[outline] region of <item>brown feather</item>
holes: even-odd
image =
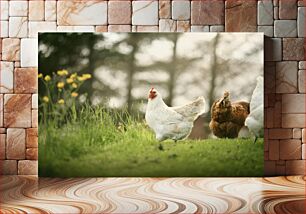
[[[225,92],[223,97],[218,100],[214,102],[211,108],[211,121],[209,126],[214,135],[220,138],[234,138],[238,137],[238,134],[240,130],[244,125],[245,120],[249,113],[249,103],[242,101],[232,103],[229,99],[229,93]]]

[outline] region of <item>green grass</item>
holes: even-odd
[[[123,176],[157,177],[170,176],[263,176],[263,139],[259,139],[254,145],[251,139],[222,139],[188,140],[174,142],[170,140],[160,143],[155,140],[154,133],[146,126],[144,122],[138,122],[125,113],[119,112],[110,112],[101,108],[93,109],[87,107],[78,115],[78,119],[64,124],[59,127],[50,121],[46,124],[41,123],[39,127],[39,176],[68,177]]]

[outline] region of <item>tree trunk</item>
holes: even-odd
[[[177,44],[178,36],[176,35],[174,35],[173,40],[173,49],[172,62],[169,71],[169,76],[170,74],[168,85],[168,89],[169,95],[167,99],[167,104],[171,106],[172,106],[172,104],[174,96],[174,92],[176,79],[177,63]]]
[[[132,111],[132,104],[133,98],[132,98],[133,80],[135,68],[135,60],[136,62],[135,56],[137,47],[135,46],[138,45],[134,42],[132,42],[133,46],[133,49],[130,55],[130,58],[128,66],[128,77],[127,100],[128,112],[131,113]]]
[[[219,34],[217,34],[213,43],[213,52],[211,66],[210,73],[211,79],[210,84],[210,88],[208,94],[208,98],[209,106],[211,107],[213,103],[215,98],[215,93],[214,95],[216,84],[217,72],[218,67],[217,56],[216,52],[218,44],[219,38]]]

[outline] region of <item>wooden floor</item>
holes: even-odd
[[[305,177],[301,176],[262,178],[78,178],[68,179],[46,178],[37,178],[29,176],[4,176],[0,178],[1,191],[0,195],[1,203],[1,209],[2,213],[16,212],[41,213],[45,212],[56,213],[143,213],[155,213],[159,212],[166,213],[172,213],[176,212],[189,213],[279,213],[283,214],[287,213],[300,214],[305,213]]]

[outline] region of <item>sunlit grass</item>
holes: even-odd
[[[120,111],[108,110],[100,107],[94,108],[86,105],[78,115],[75,115],[64,124],[59,127],[55,122],[49,120],[47,124],[41,123],[39,127],[39,176],[71,177],[76,176],[194,176],[263,176],[263,139],[259,139],[254,145],[251,139],[222,139],[188,140],[180,141],[176,143],[170,140],[160,143],[155,140],[154,134],[146,125],[143,121],[137,121],[130,116],[126,111]]]

